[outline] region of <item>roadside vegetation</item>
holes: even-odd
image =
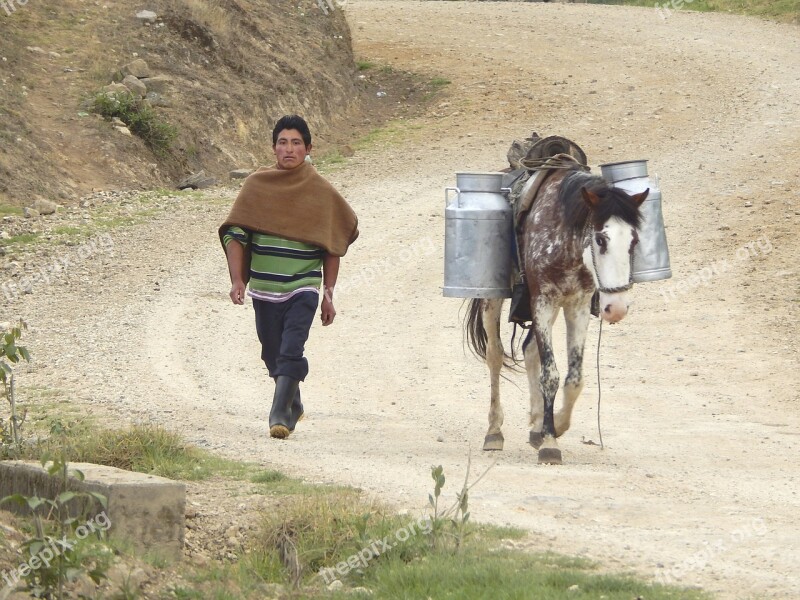
[[[526,531],[474,523],[469,514],[469,491],[481,478],[452,485],[441,467],[432,467],[428,510],[417,514],[399,512],[351,488],[307,483],[257,465],[224,459],[185,442],[180,436],[157,425],[135,425],[118,429],[105,429],[96,420],[82,415],[70,404],[58,400],[60,393],[32,389],[37,405],[17,407],[29,416],[17,442],[6,436],[2,449],[4,458],[55,459],[51,470],[66,473],[69,463],[92,462],[212,486],[224,485],[266,499],[265,505],[248,509],[253,533],[235,559],[176,563],[143,554],[100,536],[78,557],[49,565],[46,576],[39,569],[20,582],[32,589],[58,589],[66,598],[74,590],[72,577],[82,571],[98,583],[98,598],[254,599],[273,598],[311,599],[382,598],[390,599],[499,598],[534,600],[586,599],[629,600],[633,598],[699,600],[710,598],[701,592],[653,585],[627,574],[610,574],[586,559],[529,551],[532,545]],[[26,535],[14,559],[1,559],[11,552],[4,536],[0,535],[0,568],[10,568],[26,559],[26,549],[39,547],[47,530],[40,517],[22,518],[0,512],[0,521],[11,522]],[[132,570],[140,563],[152,574],[144,590],[127,580],[115,586],[107,576],[115,557]],[[64,519],[60,505],[53,528],[61,533],[78,522]],[[16,497],[17,501],[39,504],[43,499]],[[223,529],[230,522],[222,514]]]
[[[690,10],[704,12],[719,12],[737,14],[772,19],[784,22],[800,24],[800,4],[795,0],[587,0],[588,3],[654,7],[663,11],[663,16],[668,17],[668,11]]]

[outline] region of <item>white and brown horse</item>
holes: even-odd
[[[610,186],[601,178],[577,168],[552,172],[539,189],[532,207],[517,227],[520,261],[530,293],[532,326],[523,344],[523,351],[530,391],[530,443],[539,450],[539,463],[560,464],[562,456],[555,439],[569,428],[573,407],[583,387],[582,365],[592,296],[598,290],[600,317],[614,324],[626,315],[629,305],[628,292],[632,286],[632,259],[641,217],[639,208],[650,190],[631,196],[621,190]],[[509,363],[500,336],[500,322],[503,299],[472,299],[465,325],[470,347],[488,363],[491,379],[491,401],[484,450],[502,450],[504,438],[502,434],[503,414],[499,396],[500,370]],[[563,407],[554,415],[554,401],[559,385],[559,374],[555,363],[552,340],[552,326],[561,308],[564,312],[567,333],[568,365],[563,391]]]

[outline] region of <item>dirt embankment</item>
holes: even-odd
[[[351,140],[354,131],[363,132],[385,112],[384,101],[376,96],[386,78],[376,71],[359,73],[353,55],[349,28],[342,10],[314,0],[264,2],[255,0],[154,0],[144,4],[130,0],[108,3],[78,1],[44,2],[33,0],[24,5],[12,4],[0,13],[0,203],[30,206],[36,194],[66,205],[93,189],[141,189],[170,186],[187,174],[202,169],[224,181],[230,169],[256,167],[270,161],[271,129],[278,117],[289,112],[302,112],[317,133],[315,143],[319,152],[335,151]],[[107,122],[85,113],[81,103],[111,81],[112,73],[135,58],[145,59],[153,73],[170,81],[161,94],[168,106],[157,106],[157,114],[180,132],[168,157],[155,156],[140,138],[122,135]],[[391,81],[395,97],[415,93],[413,80]],[[146,25],[135,16],[144,7],[158,14],[157,21]]]

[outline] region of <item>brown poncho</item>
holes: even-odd
[[[344,256],[349,246],[359,235],[357,218],[351,207],[326,179],[322,177],[310,163],[306,162],[294,169],[282,170],[272,167],[262,167],[247,177],[226,220],[219,228],[220,241],[229,227],[234,226],[312,244],[335,256]]]

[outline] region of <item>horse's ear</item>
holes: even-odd
[[[637,206],[641,205],[647,197],[649,193],[649,188],[640,193],[631,196],[631,198]]]
[[[581,192],[584,199],[590,209],[595,209],[600,203],[600,198],[595,194],[591,191],[585,187],[581,187]]]

